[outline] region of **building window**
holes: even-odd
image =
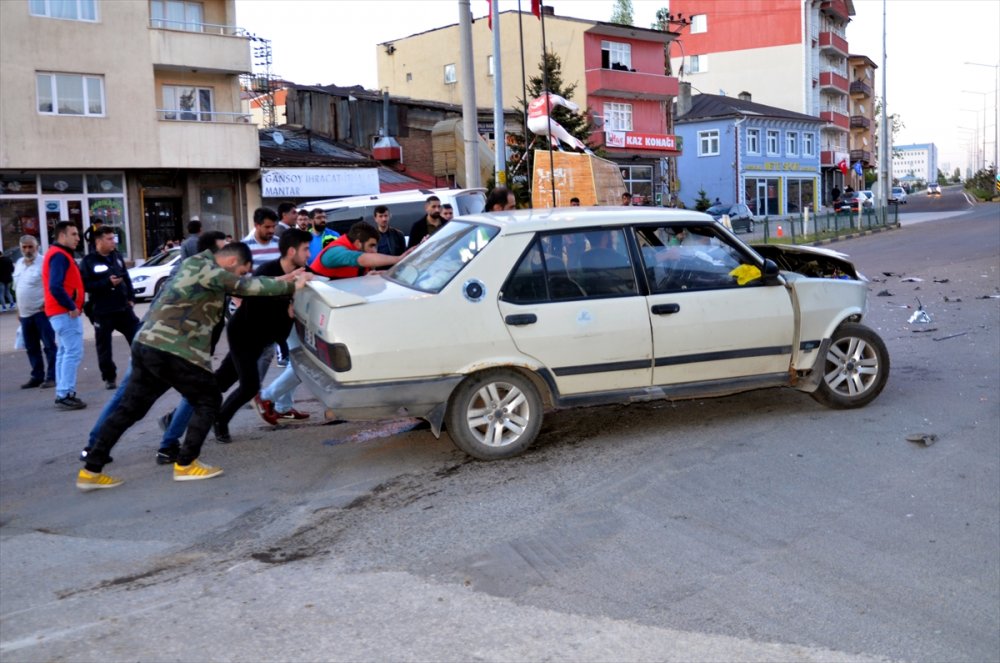
[[[163,85],[163,103],[162,118],[166,120],[198,121],[209,122],[213,120],[213,92],[211,88],[203,88],[184,86],[177,86]]]
[[[444,84],[453,84],[457,82],[456,72],[456,68],[455,63],[444,65]]]
[[[491,77],[494,76],[494,55],[487,55],[487,76]]]
[[[71,20],[97,22],[97,4],[96,0],[29,0],[29,12],[34,16]]]
[[[748,129],[746,134],[747,138],[747,145],[746,149],[749,154],[760,154],[760,129]]]
[[[693,55],[689,57],[689,73],[699,73],[708,71],[708,55]]]
[[[609,102],[604,104],[604,127],[605,131],[627,131],[633,131],[632,105],[624,103],[613,103]]]
[[[406,80],[407,82],[411,82],[412,80],[412,73],[408,72],[407,74],[406,72]]]
[[[702,131],[698,132],[698,156],[714,156],[719,155],[720,151],[719,134],[719,130],[711,130],[709,131]]]
[[[777,155],[779,152],[779,131],[775,130],[767,130],[767,153],[770,155]]]
[[[815,156],[814,139],[814,135],[811,133],[802,133],[802,155],[806,157],[811,157]]]
[[[606,41],[601,41],[602,57],[602,68],[606,69],[627,70],[631,70],[631,45],[627,43],[623,43]]]
[[[707,14],[701,14],[699,15],[695,15],[691,17],[690,29],[690,33],[694,34],[707,32]]]
[[[786,133],[786,154],[789,156],[797,156],[799,151],[798,141],[799,133],[790,131]]]
[[[200,32],[204,30],[204,22],[203,5],[199,2],[194,2],[187,0],[150,0],[150,7],[151,25],[155,28],[162,28]]]
[[[104,116],[104,100],[103,77],[77,74],[51,73],[36,73],[37,108],[39,113],[45,114],[64,115]]]

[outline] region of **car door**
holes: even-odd
[[[644,225],[635,229],[649,291],[647,306],[650,315],[654,356],[652,385],[667,385],[787,374],[790,365],[795,328],[791,296],[783,284],[765,285],[760,277],[760,260],[712,225],[667,224],[657,227]]]
[[[518,350],[536,359],[549,370],[561,395],[566,395],[644,387],[650,384],[652,373],[652,345],[646,299],[640,292],[624,229],[612,228],[538,235],[518,262],[504,286],[499,305],[502,317]]]

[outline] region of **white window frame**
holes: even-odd
[[[494,77],[494,55],[487,55],[487,77]]]
[[[605,102],[603,107],[604,131],[622,131],[629,132],[633,131],[633,108],[632,104],[615,102]]]
[[[690,34],[707,33],[707,14],[698,14],[691,17],[690,30]]]
[[[204,3],[193,0],[150,0],[150,25],[155,28],[179,30],[197,32],[204,32]],[[179,22],[168,18],[169,14],[167,8],[172,5],[183,7],[184,20]],[[189,12],[198,13],[194,20],[189,20]],[[156,16],[156,7],[160,8],[160,17]]]
[[[457,83],[457,79],[456,66],[454,63],[449,63],[444,66],[443,76],[445,84],[453,84]]]
[[[720,153],[720,132],[717,128],[713,130],[698,131],[698,157],[709,156],[718,156]]]
[[[71,20],[89,22],[99,22],[98,5],[97,0],[75,0],[76,12],[76,17],[54,16],[52,12],[55,3],[54,0],[29,0],[29,12],[32,16],[48,18],[52,18],[60,20]],[[83,17],[83,9],[90,6],[93,18],[89,18]],[[60,5],[65,6],[62,2]],[[72,6],[72,0],[70,2]]]
[[[815,147],[814,134],[811,132],[802,132],[802,156],[807,157],[815,157]]]
[[[761,154],[761,143],[760,139],[761,137],[759,128],[751,128],[753,129],[748,129],[746,134],[747,138],[746,144],[747,146],[747,153],[757,155]]]
[[[163,108],[162,119],[170,121],[191,121],[210,122],[214,121],[215,113],[214,89],[210,87],[204,87],[188,85],[163,84],[161,90],[163,102]],[[176,95],[176,90],[190,90],[196,91],[195,97],[196,107],[189,109],[183,109],[179,107],[179,99]],[[206,110],[201,107],[202,91],[208,91],[210,108]],[[175,99],[172,103],[167,101],[167,90],[175,91]],[[185,117],[193,114],[195,117]],[[177,107],[171,108],[172,105]]]
[[[792,131],[786,131],[785,138],[785,147],[786,155],[791,156],[798,156],[799,152],[799,142],[798,140],[799,136],[798,132]]]
[[[692,74],[695,73],[702,73],[708,71],[708,56],[706,53],[701,55],[693,55],[689,56],[689,60],[688,73]]]
[[[106,103],[104,85],[104,77],[98,75],[80,74],[65,72],[38,71],[35,75],[36,81],[36,109],[39,114],[44,115],[79,117],[106,117]],[[58,76],[80,77],[83,91],[83,113],[59,112]],[[38,95],[39,90],[43,85],[42,76],[48,76],[49,93],[52,104],[51,110],[46,111],[41,109],[41,99]],[[100,112],[95,113],[90,111],[91,93],[89,82],[96,81],[99,87],[100,103]]]
[[[780,130],[766,130],[766,150],[768,155],[778,155],[780,147]]]
[[[601,49],[608,52],[608,68],[610,69],[613,64],[618,63],[630,69],[632,68],[631,55],[631,44],[623,42],[605,41],[601,41]]]

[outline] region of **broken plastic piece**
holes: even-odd
[[[938,435],[931,433],[915,433],[906,436],[906,440],[912,442],[922,444],[925,446],[930,446],[938,440]]]
[[[909,320],[909,324],[926,324],[932,322],[932,318],[922,307],[912,314]]]
[[[969,332],[965,331],[967,332],[963,332],[947,335],[946,336],[933,338],[934,341],[941,341],[949,339],[966,335]]]
[[[890,291],[886,289],[879,292],[876,296],[883,297],[888,297],[895,296]]]
[[[907,277],[902,279],[903,282],[923,282],[923,279],[915,277]]]

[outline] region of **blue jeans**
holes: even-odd
[[[294,361],[292,351],[301,346],[296,330],[293,328],[287,340],[289,363],[280,376],[261,392],[261,399],[273,401],[275,411],[281,413],[290,411],[294,404],[293,395],[295,390],[301,382],[294,370]]]
[[[11,287],[12,283],[0,283],[0,305],[6,307],[14,304],[14,300]]]
[[[55,370],[57,351],[55,334],[49,321],[44,312],[41,311],[30,316],[20,318],[23,338],[31,369],[31,379],[35,381],[47,380],[55,382]]]
[[[83,323],[81,315],[73,318],[67,313],[50,317],[49,321],[55,333],[58,346],[55,371],[56,383],[56,398],[59,399],[76,393],[77,369],[83,358]]]
[[[94,425],[89,434],[88,441],[86,448],[91,449],[94,445],[97,433],[108,417],[119,405],[121,401],[132,372],[132,366],[130,361],[117,389],[101,411]]]

